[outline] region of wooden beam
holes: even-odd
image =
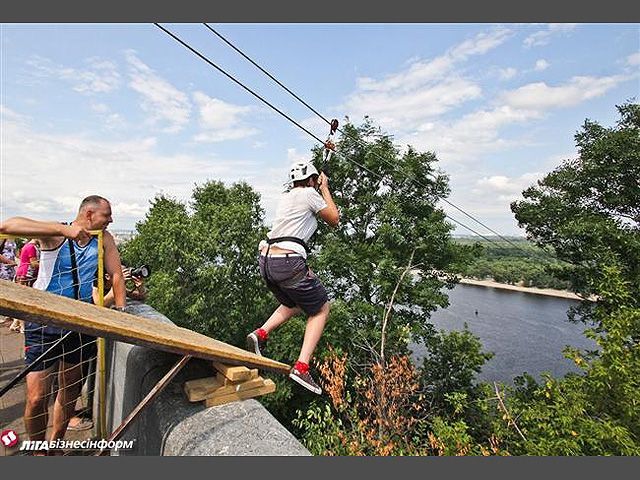
[[[0,314],[14,318],[63,328],[165,351],[219,362],[229,365],[241,365],[284,373],[288,373],[290,367],[286,364],[269,359],[192,331],[188,329],[109,309],[20,285],[6,280],[0,280]]]
[[[224,376],[221,372],[217,372],[216,378],[220,381],[220,383],[226,386],[227,385],[237,385],[238,383],[242,383],[242,381],[233,381]],[[250,375],[249,379],[254,379],[259,377],[259,373],[258,369],[251,369],[250,371]]]
[[[249,390],[263,386],[265,381],[262,377],[251,379],[240,383],[225,385],[216,377],[209,377],[185,382],[184,389],[190,402],[195,402],[204,400],[216,396],[227,395],[231,393]]]
[[[242,366],[232,366],[224,364],[217,362],[213,362],[214,368],[220,372],[224,377],[232,382],[239,382],[248,380],[257,376],[257,369],[251,370],[246,367]]]
[[[266,379],[263,386],[240,392],[236,392],[225,395],[212,397],[205,400],[205,406],[210,407],[229,403],[233,401],[237,401],[252,398],[274,392],[276,389],[275,383],[271,379]]]

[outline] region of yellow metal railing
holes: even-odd
[[[97,339],[97,372],[99,384],[98,403],[98,418],[96,431],[98,438],[106,438],[106,358],[105,339],[101,337]],[[97,274],[98,306],[104,306],[104,255],[103,230],[89,232],[92,234],[97,234],[98,242],[98,270]]]

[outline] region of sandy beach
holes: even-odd
[[[461,278],[459,283],[463,284],[481,286],[528,293],[577,300],[583,300],[583,298],[575,294],[575,293],[563,290],[547,289],[532,287],[525,287],[516,285],[504,284],[488,280],[480,280],[465,278]]]

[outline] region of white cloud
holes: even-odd
[[[632,78],[624,76],[612,76],[608,77],[574,77],[564,84],[556,86],[550,86],[543,82],[531,83],[513,90],[507,91],[497,97],[496,106],[475,111],[453,121],[428,122],[410,132],[406,133],[399,138],[400,143],[409,143],[419,149],[435,151],[443,164],[458,163],[468,163],[480,155],[529,144],[531,141],[525,138],[513,138],[508,140],[500,137],[500,130],[508,125],[521,124],[543,118],[549,110],[574,106],[582,102],[602,95],[619,84]]]
[[[498,73],[501,80],[508,80],[514,77],[517,73],[517,69],[516,69],[512,67],[509,67],[504,69],[500,69]]]
[[[252,160],[203,157],[185,154],[167,155],[158,152],[156,139],[151,137],[112,141],[97,140],[81,135],[58,135],[42,133],[33,130],[25,118],[3,107],[3,136],[2,177],[2,206],[1,217],[23,215],[52,220],[69,220],[75,215],[80,200],[90,194],[101,194],[112,201],[114,212],[114,228],[132,228],[135,221],[140,219],[148,207],[148,201],[160,191],[184,201],[190,197],[194,183],[202,183],[208,179],[216,179],[230,183],[243,179],[250,182],[258,191],[269,191],[272,178],[266,178],[258,163]],[[20,168],[7,168],[11,165],[20,165]]]
[[[245,138],[258,133],[257,129],[243,125],[243,117],[253,112],[252,107],[234,105],[215,98],[210,97],[202,92],[195,92],[193,96],[195,103],[199,110],[200,120],[200,125],[203,131],[195,136],[194,140],[198,142],[216,142],[228,140],[235,140]]]
[[[126,126],[126,122],[120,114],[111,112],[111,108],[107,105],[102,103],[92,103],[90,107],[92,111],[99,115],[103,122],[103,127],[109,130],[113,130],[118,128],[122,128]]]
[[[513,108],[540,112],[552,108],[574,106],[586,100],[600,96],[630,78],[620,75],[604,77],[591,77],[581,76],[571,78],[566,84],[557,86],[550,86],[543,82],[531,83],[501,95],[501,100]]]
[[[520,197],[521,192],[530,186],[535,184],[537,180],[541,179],[545,175],[540,172],[535,172],[531,173],[526,173],[517,177],[509,177],[502,175],[496,175],[479,179],[476,183],[476,188],[471,192],[476,195],[486,197],[485,200],[489,200],[490,198],[494,198],[500,201],[512,201]]]
[[[443,114],[461,103],[480,97],[481,89],[477,84],[461,78],[453,78],[424,88],[404,93],[394,93],[378,92],[371,94],[354,94],[346,105],[350,115],[359,118],[368,115],[387,128],[393,130],[402,130],[410,128],[427,118]]]
[[[547,69],[550,65],[545,59],[538,59],[535,64],[534,70],[537,71],[543,71]]]
[[[288,165],[298,162],[308,162],[311,158],[308,152],[303,153],[299,153],[295,148],[287,148],[287,157]]]
[[[59,65],[46,58],[38,56],[33,56],[26,62],[32,69],[32,73],[44,77],[52,77],[71,83],[73,90],[83,94],[89,94],[108,93],[118,88],[121,82],[121,78],[116,66],[113,62],[95,57],[89,58],[84,61],[86,68],[82,69]]]
[[[110,112],[110,109],[106,104],[102,103],[92,103],[91,106],[91,110],[97,113],[105,114]]]
[[[545,30],[539,31],[528,36],[524,41],[524,45],[529,48],[529,47],[542,46],[548,44],[553,36],[557,34],[566,34],[572,31],[576,28],[577,24],[563,23],[565,24],[549,24]]]
[[[427,119],[444,113],[467,101],[478,98],[481,94],[481,88],[475,83],[464,78],[455,71],[456,66],[465,61],[472,55],[482,55],[502,44],[511,34],[510,30],[501,29],[487,33],[482,33],[455,46],[442,55],[426,61],[415,61],[403,70],[380,80],[366,77],[358,79],[356,91],[348,97],[341,109],[353,118],[360,118],[365,115],[370,115],[379,123],[392,130],[403,129],[410,129],[416,124],[422,123]]]
[[[157,74],[137,57],[134,51],[130,50],[125,53],[129,65],[130,87],[140,95],[142,99],[141,107],[148,115],[151,123],[161,123],[165,125],[163,132],[174,133],[181,131],[189,121],[191,106],[186,94],[179,90]]]
[[[636,52],[636,53],[629,55],[626,60],[626,64],[629,66],[636,66],[640,65],[640,52]]]
[[[26,122],[28,120],[28,116],[22,115],[7,107],[3,104],[0,104],[0,119],[4,121],[10,121],[22,123]]]
[[[400,142],[410,144],[421,150],[435,151],[444,166],[454,162],[468,163],[483,154],[502,150],[522,144],[524,140],[506,140],[499,137],[500,130],[503,126],[522,122],[539,117],[539,113],[514,109],[507,105],[503,105],[491,109],[479,110],[452,121],[444,121],[428,124],[426,128],[419,129],[400,138]]]

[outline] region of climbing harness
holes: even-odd
[[[288,236],[281,237],[276,237],[268,239],[266,241],[268,245],[264,257],[264,262],[265,280],[268,285],[275,285],[269,273],[269,253],[271,245],[275,243],[287,241],[297,243],[304,247],[305,251],[309,254],[310,250],[306,243],[300,238]],[[279,282],[279,285],[283,287],[288,287],[295,284],[307,275],[308,271],[308,265],[306,269],[298,273],[288,280]],[[287,253],[286,257],[297,255],[296,253],[291,254]]]
[[[268,249],[269,249],[271,245],[275,243],[287,241],[296,243],[302,246],[309,255],[310,250],[306,243],[301,239],[296,237],[288,236],[284,236],[282,237],[276,237],[265,240],[269,246]]]

